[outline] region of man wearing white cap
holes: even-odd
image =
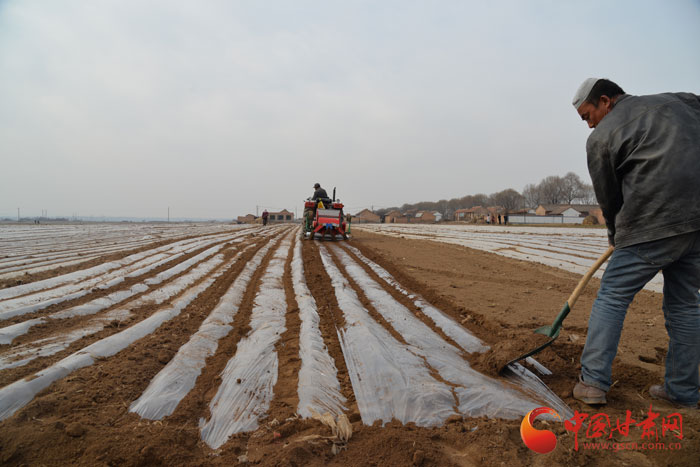
[[[612,367],[627,309],[637,292],[661,270],[664,278],[663,312],[669,338],[664,385],[652,385],[649,390],[652,397],[683,406],[697,407],[700,385],[698,367],[700,361],[700,203],[700,96],[689,93],[668,93],[644,96],[628,95],[616,84],[606,79],[589,78],[583,83],[574,97],[573,104],[580,116],[593,129],[586,146],[589,169],[596,195],[607,224],[609,241],[615,248],[601,282],[601,286],[591,312],[586,343],[581,358],[581,376],[573,391],[574,397],[588,404],[604,404],[612,381]]]

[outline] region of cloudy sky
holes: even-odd
[[[0,216],[39,216],[44,209],[51,215],[166,217],[168,206],[172,217],[227,218],[255,212],[257,206],[300,211],[316,180],[337,194],[353,212],[368,206],[383,207],[522,188],[547,176],[574,172],[588,182],[584,146],[589,130],[569,103],[580,82],[589,76],[609,77],[633,95],[680,90],[700,93],[700,0],[585,2],[539,1],[282,0],[274,1],[0,0]]]

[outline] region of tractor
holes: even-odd
[[[304,208],[304,225],[303,234],[305,238],[313,239],[318,237],[322,242],[328,235],[333,241],[339,237],[348,241],[350,232],[350,228],[343,211],[344,206],[340,201],[335,199],[335,187],[333,190],[333,199],[325,198],[313,200],[309,198],[305,201]]]

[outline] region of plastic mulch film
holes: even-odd
[[[423,357],[430,366],[436,369],[442,378],[453,385],[459,399],[459,412],[472,417],[484,416],[506,418],[519,418],[530,410],[538,406],[535,402],[498,382],[483,375],[471,368],[458,349],[446,341],[389,294],[340,248],[334,248],[336,254],[350,276],[358,285],[377,311],[402,337],[410,345],[413,352]]]
[[[485,351],[489,348],[479,339],[460,326],[459,326],[450,318],[441,311],[428,303],[420,297],[410,293],[392,277],[390,273],[377,264],[368,259],[357,249],[353,247],[348,247],[352,252],[366,264],[380,277],[386,282],[404,295],[413,300],[415,306],[418,308],[436,324],[445,334],[456,342],[461,348],[470,353],[476,352],[480,353]]]
[[[186,244],[169,245],[128,257],[118,261],[103,264],[89,269],[89,273],[81,271],[29,284],[34,289],[27,289],[28,294],[9,299],[0,300],[0,320],[37,311],[54,304],[81,297],[89,293],[95,288],[102,290],[112,287],[122,282],[127,278],[143,274],[165,263],[178,258],[190,252],[224,239],[210,239],[205,241],[200,240],[193,244],[191,240]],[[52,288],[54,286],[68,281],[71,283]],[[128,258],[141,260],[135,262],[127,262]],[[24,286],[18,286],[6,290],[20,289]],[[75,280],[87,275],[86,280]],[[168,250],[171,254],[162,253],[163,250]],[[149,257],[143,258],[147,253],[152,253]],[[207,253],[208,257],[216,251]],[[237,235],[229,236],[234,239]],[[156,250],[161,253],[153,254]],[[167,278],[163,277],[159,282]]]
[[[30,296],[16,298],[0,303],[0,320],[3,320],[37,311],[53,304],[59,303],[67,300],[81,297],[91,292],[92,288],[89,283],[79,284],[80,290],[51,299],[44,299],[46,294],[57,293],[53,290],[34,294]],[[211,256],[222,247],[220,246],[210,250],[201,254],[207,256]],[[107,286],[116,285],[120,280],[113,281]],[[199,260],[203,259],[200,256]]]
[[[213,284],[215,280],[231,266],[233,262],[227,262],[223,267],[197,285],[189,289],[165,309],[156,312],[147,318],[122,331],[100,340],[74,353],[43,370],[33,375],[17,381],[0,389],[0,421],[6,419],[33,399],[36,394],[50,385],[55,381],[66,376],[77,369],[92,365],[96,358],[112,356],[136,341],[155,331],[163,323],[179,315],[183,309],[205,290]]]
[[[131,310],[150,304],[159,304],[175,296],[221,265],[223,259],[223,255],[218,255],[200,264],[168,284],[121,306],[91,320],[83,326],[66,333],[51,336],[14,347],[0,356],[0,370],[24,365],[39,357],[52,355],[66,348],[72,343],[84,337],[97,333],[114,320],[122,321],[131,316]],[[73,311],[67,310],[55,313],[61,317],[65,314],[70,315]],[[222,246],[217,246],[210,250],[218,251]]]
[[[245,292],[252,277],[273,243],[269,242],[257,252],[244,268],[194,335],[181,347],[173,358],[152,380],[149,385],[139,398],[131,404],[129,411],[134,412],[147,419],[158,420],[173,413],[177,406],[193,387],[205,364],[206,359],[215,353],[220,339],[228,335],[233,328],[231,324],[237,312]],[[244,250],[236,256],[243,254]]]
[[[425,313],[430,317],[439,315],[440,320],[433,320],[443,332],[457,343],[464,350],[470,352],[475,348],[474,341],[482,348],[478,351],[484,351],[489,348],[474,336],[470,339],[455,339],[454,336],[460,336],[466,333],[470,335],[467,330],[460,326],[456,322],[439,310],[429,305],[421,298],[410,294],[385,270],[375,263],[363,256],[357,249],[350,247],[351,251],[366,264],[380,277],[390,285],[413,300],[415,305],[424,312],[431,307],[433,311],[432,315]],[[541,401],[545,405],[555,409],[562,415],[572,416],[571,409],[555,394],[532,372],[520,364],[516,364],[508,367],[502,376],[534,401]],[[475,376],[475,382],[479,382],[486,388],[491,387],[494,383],[505,389],[498,381],[481,374],[470,368],[469,369]],[[479,404],[486,404],[487,400],[482,397],[489,395],[483,394],[480,399],[468,404],[463,408],[475,407]],[[551,373],[534,359],[527,359],[544,374]],[[510,409],[511,417],[524,415],[527,411],[522,413]],[[349,257],[345,252],[340,252],[340,256],[346,261],[350,261]],[[378,311],[386,311],[384,305],[377,307]],[[496,416],[505,417],[504,412]],[[460,406],[461,413],[469,413],[463,411]],[[515,409],[517,405],[510,408]]]
[[[220,447],[234,433],[255,430],[258,426],[258,419],[267,412],[273,396],[273,388],[278,378],[278,357],[274,347],[285,329],[286,298],[283,282],[284,267],[291,245],[291,232],[284,239],[273,255],[261,280],[260,289],[254,301],[250,325],[252,331],[238,343],[236,354],[230,359],[221,375],[221,384],[209,406],[211,414],[210,420],[200,419],[201,438],[213,449]]]
[[[48,322],[51,319],[59,319],[71,317],[73,316],[95,314],[109,307],[117,304],[139,293],[145,292],[149,288],[143,284],[135,284],[130,289],[118,291],[84,304],[72,308],[70,312],[62,312],[54,313],[45,318],[35,318],[9,326],[0,329],[0,344],[9,344],[16,338],[21,335],[25,334],[34,326]]]
[[[320,414],[329,413],[336,418],[346,410],[343,404],[347,401],[340,391],[340,387],[337,377],[337,370],[324,343],[319,327],[319,319],[316,303],[305,282],[301,254],[301,241],[297,240],[291,265],[293,286],[301,320],[299,351],[301,362],[298,387],[299,402],[297,413],[305,418],[311,418],[314,411]]]
[[[379,419],[384,423],[396,419],[404,423],[414,422],[418,426],[434,426],[442,424],[449,416],[456,414],[455,407],[456,400],[450,386],[434,378],[424,360],[411,347],[398,341],[380,324],[373,319],[362,305],[356,293],[336,266],[325,248],[321,246],[320,251],[324,266],[331,279],[339,307],[344,314],[346,326],[338,332],[342,349],[363,423],[369,426]]]

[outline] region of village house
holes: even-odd
[[[408,223],[408,217],[397,210],[392,210],[384,216],[384,223]]]
[[[242,224],[251,224],[255,222],[256,218],[257,217],[251,214],[248,214],[244,216],[238,216],[237,219],[237,223]]]
[[[454,220],[457,221],[464,221],[468,219],[469,218],[467,214],[469,211],[469,209],[459,209],[454,212]]]
[[[433,223],[438,222],[442,219],[442,214],[436,211],[418,211],[415,215],[412,222],[419,223]]]
[[[465,214],[463,220],[471,222],[476,222],[485,218],[489,213],[487,209],[481,206],[475,206],[466,210],[465,209]]]
[[[352,216],[352,223],[380,223],[381,219],[380,216],[368,209],[364,209]]]
[[[500,215],[503,223],[503,219],[502,219],[506,212],[505,208],[501,206],[488,206],[487,210],[491,216],[492,220],[491,223],[499,223],[498,219]]]
[[[277,212],[269,212],[268,223],[277,223],[294,222],[294,214],[288,210],[284,209],[284,210]]]
[[[573,219],[578,218],[584,218],[588,216],[593,216],[596,220],[598,224],[604,225],[605,223],[601,208],[597,205],[579,205],[560,204],[556,205],[539,205],[535,211],[535,214],[539,216],[560,216]]]

